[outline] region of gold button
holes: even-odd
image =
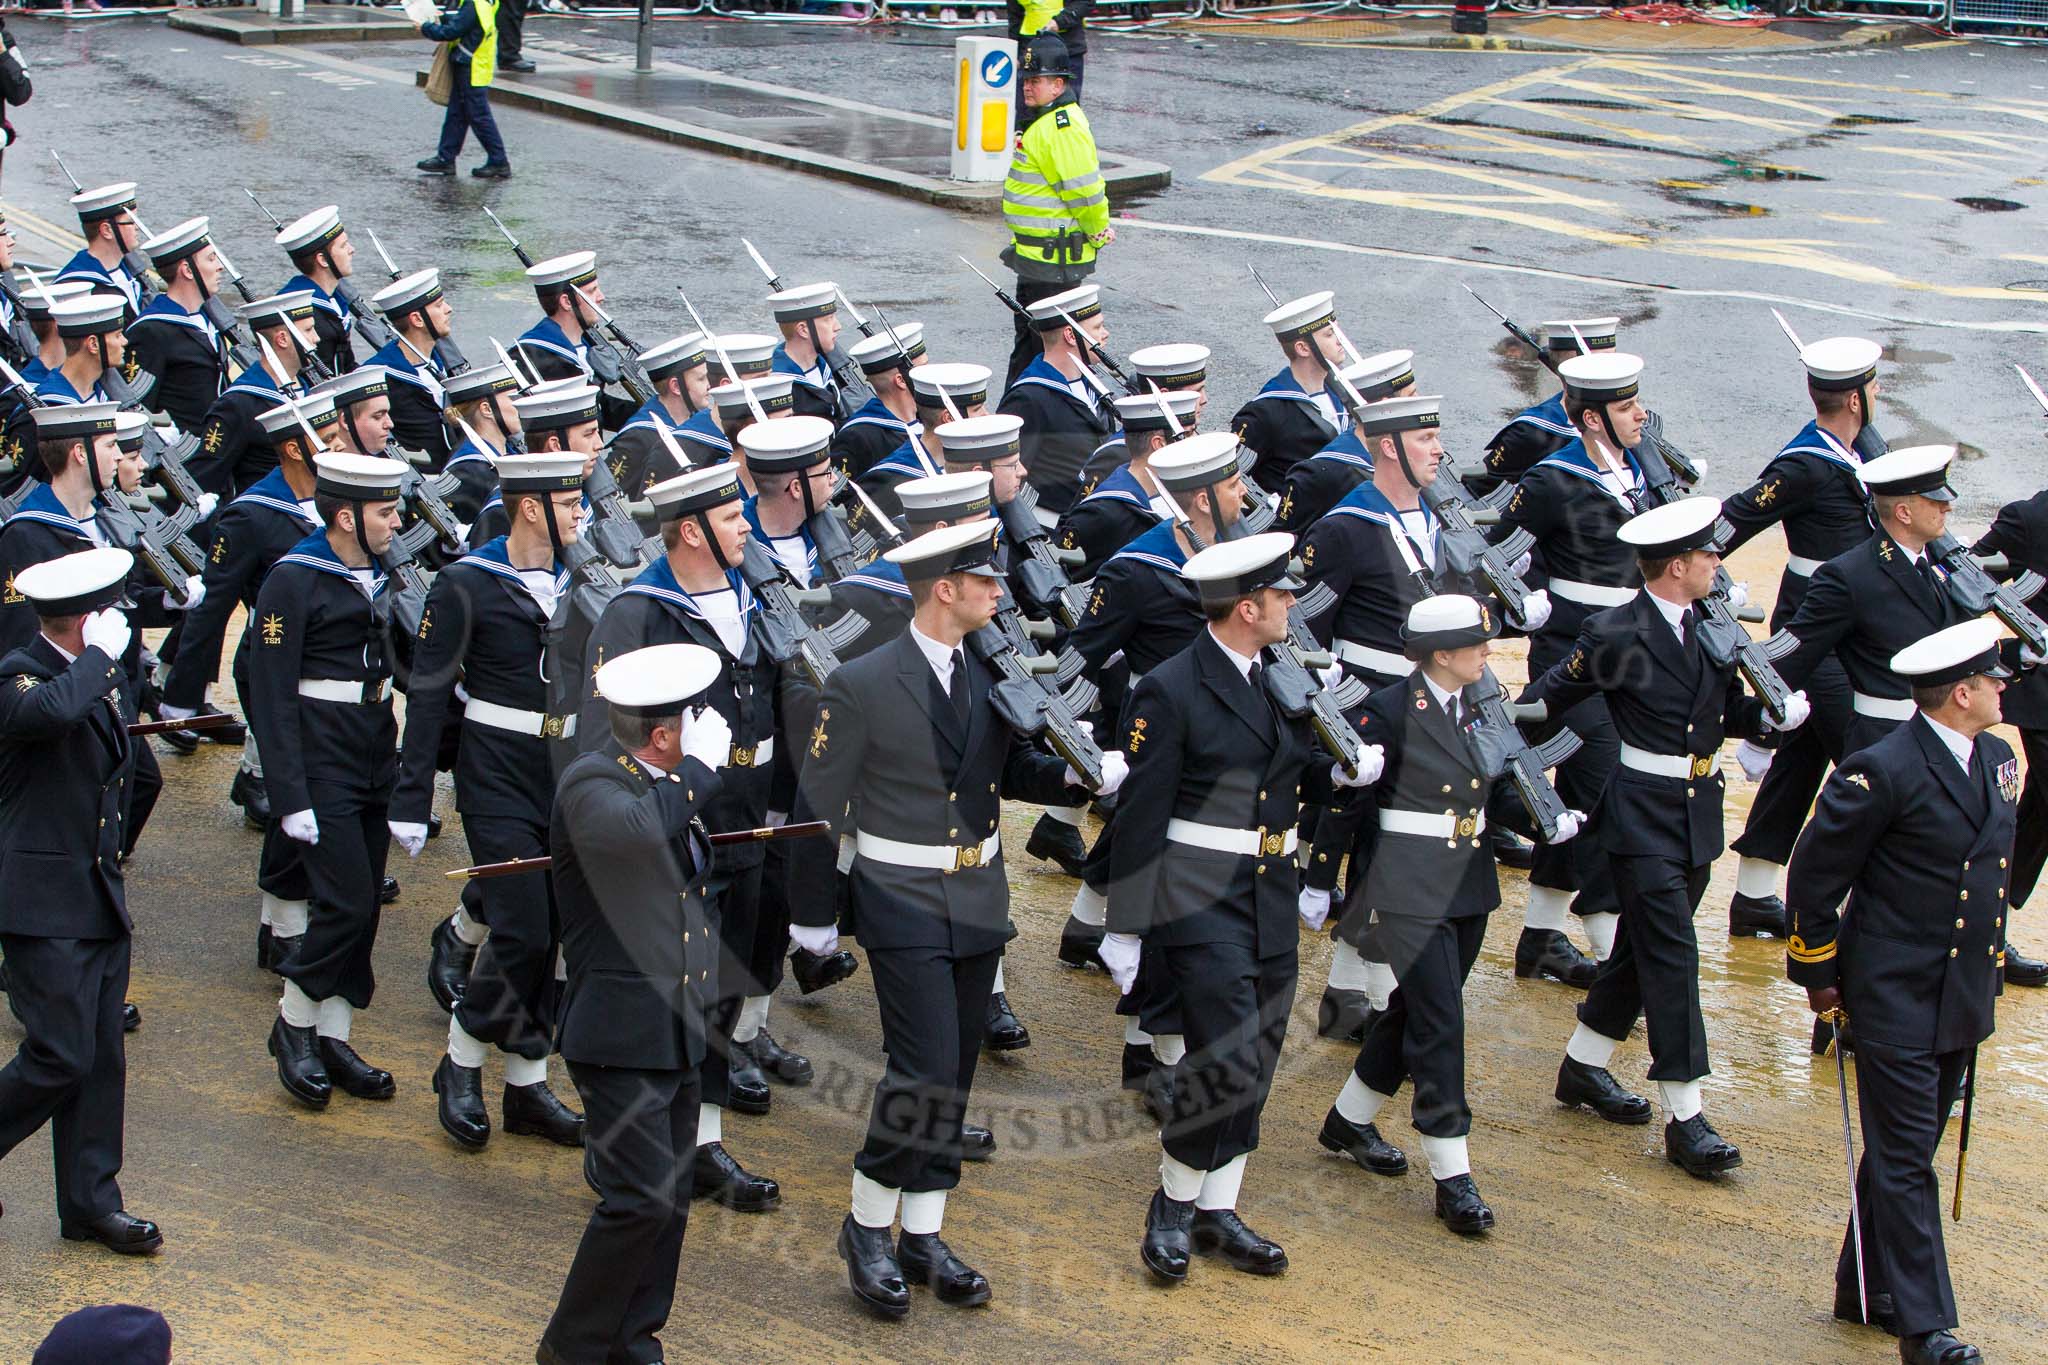
[[[1688,787],[1686,790],[1686,795],[1690,798],[1694,796],[1695,794],[1694,788]]]
[[[1315,856],[1318,862],[1327,862],[1329,854],[1325,853],[1319,853]]]
[[[958,828],[949,828],[948,834],[950,838],[957,837],[959,833]]]
[[[2004,869],[2008,866],[2007,859],[2001,857],[1999,865],[2001,869]]]
[[[1954,948],[1950,948],[1948,956],[1952,959],[1958,957],[1958,950]]]
[[[1962,863],[1962,870],[1966,873],[1969,869],[1970,863],[1966,860]]]
[[[1262,874],[1266,871],[1266,864],[1258,864],[1255,869],[1257,873]]]
[[[989,783],[988,788],[989,792],[994,793],[997,791],[997,787],[995,783]]]
[[[1965,928],[1965,920],[1962,918],[1958,918],[1955,922],[1955,926],[1958,930]]]
[[[1994,922],[1994,927],[2002,927],[2002,917],[1995,917]]]
[[[1258,799],[1262,801],[1267,799],[1268,794],[1265,790],[1261,790],[1258,795]]]
[[[1987,955],[1995,956],[1996,952],[1995,946],[1987,945]]]
[[[686,799],[690,800],[694,800],[694,789],[686,789]]]
[[[1686,728],[1688,734],[1694,732],[1694,725],[1688,724]]]
[[[1966,889],[1959,892],[1958,900],[1966,902],[1969,898],[1969,894]]]
[[[683,942],[688,943],[690,939],[690,932],[687,928],[683,936]]]
[[[1445,784],[1442,788],[1442,792],[1445,794],[1449,794],[1452,790],[1451,785]]]
[[[957,796],[955,793],[949,792],[948,797],[949,802],[957,801]]]

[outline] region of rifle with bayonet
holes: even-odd
[[[834,644],[826,637],[825,628],[814,625],[804,614],[794,594],[797,590],[783,567],[758,539],[750,535],[746,538],[739,571],[762,609],[758,624],[763,645],[772,661],[781,664],[796,662],[812,686],[820,690],[840,662]]]
[[[1000,718],[1018,735],[1042,739],[1081,776],[1083,785],[1091,789],[1101,782],[1103,756],[1090,731],[1062,695],[1045,686],[1039,675],[1044,671],[1040,659],[1027,657],[1005,631],[992,624],[967,635],[967,644],[997,676],[989,697]]]
[[[366,344],[376,351],[389,344],[394,334],[385,322],[370,308],[346,278],[338,277],[330,296],[342,300],[349,313],[349,326],[361,333]],[[244,193],[271,224],[274,230],[281,233],[285,226],[284,222],[264,206],[251,191],[245,188]]]
[[[570,289],[579,305],[576,311],[591,372],[600,384],[620,384],[640,405],[654,401],[657,393],[640,360],[640,350],[617,325],[616,321],[579,286],[571,284]],[[483,211],[509,245],[522,265],[530,270],[536,262],[490,207],[485,206]]]
[[[422,620],[431,583],[419,556],[436,541],[435,527],[424,521],[414,521],[404,527],[394,536],[390,547],[381,558],[382,566],[389,577],[398,585],[392,599],[392,616],[407,641],[416,638]]]
[[[114,547],[130,550],[149,573],[179,605],[188,601],[187,586],[190,579],[204,570],[204,556],[189,534],[198,521],[197,509],[186,505],[166,514],[145,499],[134,499],[110,487],[96,501],[97,518]]]
[[[837,384],[842,418],[851,414],[855,406],[853,396],[856,391],[873,391],[851,366],[847,358],[836,346],[831,351],[822,351],[821,356]],[[742,245],[773,291],[780,292],[786,287],[779,276],[749,240],[740,238]],[[835,296],[847,310],[864,337],[873,335],[872,328],[835,287]],[[815,344],[815,331],[811,337]]]
[[[135,223],[138,233],[137,245],[124,251],[121,262],[136,282],[144,306],[159,290],[150,287],[149,278],[154,265],[139,244],[152,235],[137,215]],[[51,155],[73,188],[74,193],[83,193],[85,187],[69,170],[60,153],[52,147]]]
[[[451,335],[436,337],[433,348],[433,358],[445,376],[452,376],[470,369],[470,364]],[[404,274],[395,264],[372,229],[367,235],[393,282],[403,278]],[[352,309],[359,309],[363,318],[374,316],[374,310],[367,308],[351,291],[346,295]],[[383,345],[399,338],[398,333],[384,324],[387,338]],[[366,341],[371,340],[366,330]]]

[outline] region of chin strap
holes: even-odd
[[[690,514],[696,520],[703,532],[707,543],[715,560],[723,571],[731,572],[735,567],[727,558],[708,518],[708,509],[701,509]]]

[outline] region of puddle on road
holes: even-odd
[[[1957,197],[1953,202],[1971,209],[1984,212],[2007,212],[2025,209],[2025,205],[2019,202],[1996,197],[1984,196]]]
[[[1858,113],[1838,116],[1829,121],[1833,127],[1844,128],[1867,125],[1911,125],[1920,120],[1900,117]]]

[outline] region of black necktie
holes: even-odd
[[[949,693],[954,713],[962,734],[966,731],[969,715],[969,692],[965,671],[966,667],[963,652],[956,648],[951,655],[952,663],[951,684]]]
[[[1939,602],[1941,589],[1940,584],[1934,573],[1931,558],[1923,553],[1914,563],[1927,589],[1930,596],[1934,601]]]

